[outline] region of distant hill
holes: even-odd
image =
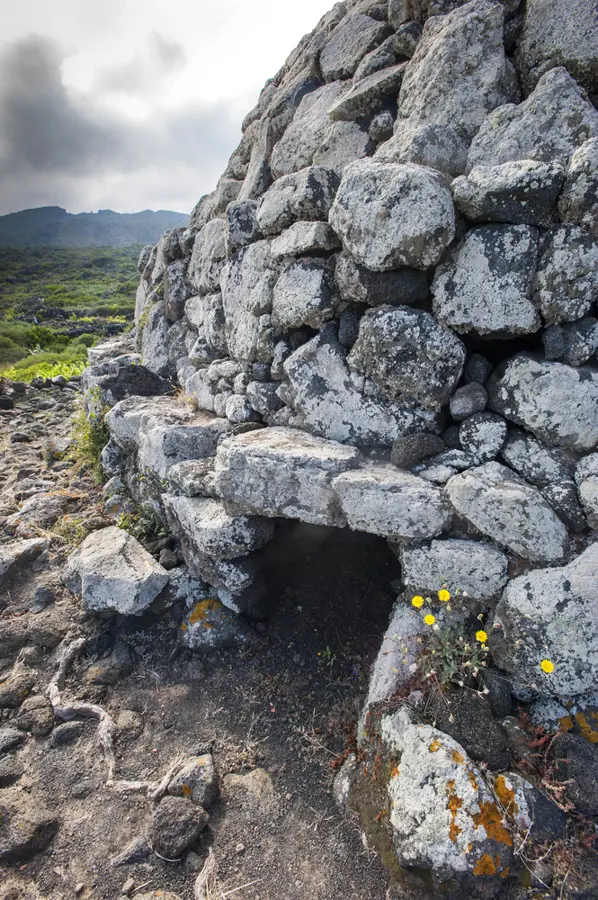
[[[0,217],[0,247],[67,247],[122,246],[136,244],[155,244],[164,230],[187,225],[188,216],[177,212],[162,210],[157,211],[147,210],[131,214],[123,214],[108,210],[101,210],[96,213],[71,214],[59,207],[51,206],[20,211]]]

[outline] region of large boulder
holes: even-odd
[[[361,456],[357,449],[308,435],[289,428],[269,428],[227,439],[218,448],[216,471],[218,491],[228,509],[235,514],[254,514],[266,516],[294,518],[314,524],[344,525],[345,521],[340,511],[331,483],[335,476],[358,465]]]
[[[529,160],[519,160],[495,165],[474,167],[467,176],[462,176],[454,180],[451,186],[455,203],[460,212],[472,222],[502,222],[512,224],[550,226],[555,221],[557,203],[565,178],[563,166]]]
[[[64,582],[70,591],[81,597],[84,607],[92,612],[112,611],[127,615],[136,615],[143,612],[161,592],[170,579],[166,570],[154,560],[135,538],[115,525],[91,533],[68,559],[63,575]]]
[[[503,369],[494,373],[488,383],[489,407],[529,431],[546,444],[580,452],[587,452],[595,448],[598,443],[598,372],[588,367],[573,367],[555,362],[544,362],[525,354],[519,354],[510,360]]]
[[[254,362],[260,354],[261,317],[271,313],[273,290],[279,272],[273,264],[269,241],[258,241],[241,250],[224,268],[221,276],[222,294],[227,344],[232,358]]]
[[[235,559],[260,548],[272,538],[274,529],[273,523],[267,519],[254,516],[234,516],[228,514],[221,503],[214,499],[195,497],[181,497],[166,495],[163,498],[169,521],[174,533],[180,535],[182,540],[193,547],[197,553],[221,560]]]
[[[499,107],[486,118],[472,143],[468,158],[468,171],[479,165],[497,165],[514,160],[534,160],[547,163],[557,162],[567,166],[574,152],[589,138],[598,136],[598,112],[591,104],[586,95],[564,68],[555,68],[543,75],[532,94],[519,105],[509,104]]]
[[[263,197],[257,210],[257,225],[263,235],[273,235],[283,231],[296,222],[326,220],[328,216],[339,182],[338,176],[329,167],[317,165],[304,168],[299,171],[280,178],[270,188]]]
[[[363,375],[350,371],[347,364],[346,353],[330,326],[294,352],[286,361],[283,367],[288,380],[290,399],[301,427],[316,435],[345,443],[360,445],[377,445],[390,446],[399,435],[436,427],[436,415],[410,403],[402,403],[373,384],[366,393]]]
[[[403,545],[399,550],[402,569],[402,578],[408,594],[435,594],[445,587],[455,598],[455,602],[459,605],[458,591],[473,600],[488,601],[498,597],[508,580],[507,569],[508,562],[505,554],[490,544],[484,542],[460,539],[436,540],[416,546]]]
[[[584,143],[573,155],[559,202],[559,213],[562,220],[570,224],[580,224],[597,236],[598,232],[598,138],[592,138]]]
[[[382,720],[382,737],[393,753],[400,754],[400,761],[391,774],[388,791],[393,842],[400,864],[432,870],[438,881],[462,879],[463,896],[470,895],[476,881],[480,884],[488,880],[482,876],[508,875],[511,862],[513,841],[505,822],[504,815],[490,790],[482,773],[471,761],[460,744],[432,726],[406,724],[399,713]]]
[[[217,444],[220,438],[231,429],[227,419],[216,417],[204,412],[199,412],[180,423],[149,420],[147,426],[141,429],[139,437],[137,465],[140,471],[152,474],[160,480],[167,478],[171,466],[186,460],[201,459],[215,455]]]
[[[371,464],[346,472],[333,479],[332,487],[339,500],[341,510],[350,528],[382,536],[392,540],[424,540],[440,534],[449,524],[451,514],[450,507],[441,490],[427,481],[412,474],[398,469],[390,464]]]
[[[515,73],[504,52],[503,41],[504,12],[500,5],[487,0],[474,0],[444,16],[439,16],[428,20],[414,54],[406,69],[399,97],[400,116],[420,125],[431,123],[451,128],[456,126],[469,141],[474,136],[487,114],[495,108],[518,99]],[[396,131],[400,132],[401,122],[399,118]]]
[[[455,235],[455,221],[452,197],[449,189],[437,173],[422,166],[385,163],[372,160],[358,160],[345,168],[330,214],[330,222],[355,261],[377,272],[408,266],[418,269],[425,269],[435,265]]]
[[[168,321],[175,322],[183,317],[186,300],[193,294],[193,287],[186,279],[187,260],[180,259],[167,266],[164,273],[163,282],[164,311]]]
[[[434,297],[434,312],[439,321],[460,333],[474,332],[480,335],[501,337],[534,332],[541,326],[538,312],[531,298],[531,290],[536,268],[538,238],[537,229],[524,225],[483,225],[471,229],[446,263],[437,269],[432,289]]]
[[[531,435],[518,429],[510,429],[506,443],[502,449],[502,455],[507,464],[526,480],[535,485],[543,487],[549,484],[566,482],[571,480],[575,471],[576,459],[575,455],[559,448],[549,447]]]
[[[517,61],[526,88],[533,87],[542,74],[556,65],[564,66],[579,83],[589,91],[598,92],[598,16],[594,0],[527,0],[522,33],[518,44]]]
[[[387,24],[376,20],[367,15],[358,14],[343,20],[333,32],[331,37],[322,50],[320,57],[320,65],[326,81],[349,78],[353,76],[361,59],[387,37],[390,30]]]
[[[199,294],[208,294],[220,290],[220,277],[226,258],[226,244],[227,226],[225,221],[221,219],[215,219],[206,224],[198,233],[195,239],[187,273],[187,277]]]
[[[377,384],[385,395],[395,400],[414,400],[424,408],[434,410],[446,403],[457,384],[465,363],[466,350],[460,340],[449,330],[440,326],[429,313],[404,307],[383,307],[367,311],[361,320],[358,338],[348,357],[349,367]]]
[[[537,489],[529,485],[509,469],[496,462],[490,462],[453,476],[447,483],[447,493],[452,504],[458,513],[469,521],[483,534],[524,559],[536,562],[554,563],[563,560],[568,548],[568,534],[565,526]]]
[[[540,258],[534,287],[535,291],[534,300],[539,307],[547,324],[557,324],[581,319],[589,313],[598,294],[598,245],[591,235],[587,234],[580,226],[563,226],[550,233]]]
[[[330,126],[328,110],[350,87],[346,84],[336,81],[308,93],[302,99],[291,123],[272,151],[270,162],[272,173],[276,178],[293,173],[312,165],[315,154],[325,138]]]
[[[532,687],[543,695],[556,695],[562,698],[572,698],[594,688],[598,674],[598,615],[595,585],[598,577],[598,544],[594,543],[565,567],[534,570],[509,581],[496,610],[495,623],[501,627],[493,631],[492,646],[494,659],[522,687]],[[547,673],[540,667],[543,660],[550,661],[555,669]]]
[[[364,303],[370,306],[393,305],[399,306],[425,300],[429,293],[427,273],[416,269],[406,268],[382,272],[374,272],[356,263],[349,253],[344,252],[336,257],[335,280],[341,300],[356,303]]]
[[[141,330],[141,355],[144,367],[162,377],[169,377],[173,375],[173,367],[169,357],[168,349],[167,336],[170,325],[164,313],[163,303],[159,302],[146,305],[143,315],[139,323]]]
[[[352,121],[371,114],[379,109],[386,98],[396,99],[405,71],[405,62],[401,64],[384,68],[369,75],[356,83],[332,105],[328,112],[330,118],[334,121]]]
[[[306,325],[318,330],[327,321],[333,317],[336,305],[336,299],[333,273],[327,261],[316,258],[304,258],[292,264],[285,269],[275,285],[273,294],[272,321],[275,328],[281,332],[286,332]]]

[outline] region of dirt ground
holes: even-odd
[[[47,620],[54,641],[80,634],[87,636],[86,655],[74,661],[63,696],[101,704],[117,723],[116,780],[160,779],[175,761],[211,748],[220,782],[220,796],[198,845],[178,862],[162,861],[147,846],[153,806],[143,793],[122,792],[106,785],[106,763],[96,743],[97,722],[86,720],[75,742],[53,747],[52,736],[30,737],[14,755],[24,772],[11,790],[24,791],[57,813],[61,825],[49,848],[20,867],[0,867],[0,899],[118,898],[127,879],[134,878],[133,895],[155,890],[170,891],[190,900],[196,875],[212,846],[224,895],[253,900],[376,900],[400,895],[395,888],[388,892],[388,876],[376,854],[365,847],[357,821],[337,809],[331,790],[335,772],[352,740],[370,669],[395,598],[391,585],[398,567],[384,542],[371,536],[282,522],[267,552],[266,572],[271,614],[247,649],[206,654],[191,653],[179,643],[181,607],[137,618],[100,620],[84,614],[78,602],[60,585],[60,571],[69,549],[63,537],[52,537],[49,556],[17,580],[0,600],[0,639],[18,624],[31,630],[30,620]],[[98,490],[90,480],[74,475],[69,465],[44,461],[44,430],[64,427],[74,407],[71,400],[42,412],[24,401],[14,415],[3,414],[0,466],[2,514],[14,509],[14,487],[22,470],[36,467],[55,482],[53,490],[73,494],[68,515],[101,523]],[[56,648],[23,646],[19,651],[35,678],[32,694],[43,694],[56,666]],[[116,641],[132,662],[109,685],[92,683]],[[54,586],[54,602],[41,613],[31,611],[35,590],[41,583]],[[15,427],[33,428],[38,423],[36,441],[16,446],[8,439]],[[137,861],[115,867],[114,859],[134,841],[138,841]],[[0,682],[15,660],[0,659]],[[18,711],[4,709],[1,724],[11,723]],[[61,401],[58,392],[47,391],[49,402]]]

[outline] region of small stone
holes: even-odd
[[[121,853],[110,860],[110,868],[117,868],[123,866],[136,864],[145,861],[151,853],[151,847],[148,840],[144,837],[139,836],[133,839]]]
[[[554,767],[554,781],[564,783],[564,795],[574,806],[577,811],[589,816],[594,816],[598,814],[598,752],[595,746],[579,735],[567,734],[558,736],[551,745],[550,752]]]
[[[0,410],[11,410],[15,407],[14,401],[11,397],[1,396],[0,399]]]
[[[57,726],[52,732],[49,743],[50,747],[57,747],[66,745],[74,742],[84,733],[84,722],[80,721],[71,721]]]
[[[235,853],[238,855],[244,853],[246,848],[244,844],[242,843],[238,843],[235,848]]]
[[[10,439],[10,443],[29,443],[33,441],[33,437],[27,433],[16,431],[11,434]]]
[[[197,839],[208,823],[208,816],[203,808],[194,804],[188,799],[176,797],[164,797],[154,811],[152,826],[152,842],[155,851],[170,860],[179,858]]]
[[[126,895],[130,895],[133,891],[135,887],[136,883],[133,878],[128,878],[124,883],[121,888],[122,894]]]
[[[502,771],[509,766],[510,756],[505,736],[493,717],[490,705],[487,699],[474,691],[464,690],[456,690],[434,695],[429,712],[437,728],[457,740],[472,759],[486,764],[491,771]]]
[[[396,467],[408,469],[425,459],[441,452],[445,449],[444,441],[436,435],[429,433],[417,433],[399,437],[393,444],[391,452],[391,461]]]
[[[40,737],[49,734],[53,727],[54,723],[54,713],[53,708],[48,699],[42,695],[36,695],[26,699],[22,704],[16,719],[16,724],[19,729],[29,732],[35,736]]]
[[[473,455],[478,464],[488,462],[496,458],[504,446],[508,436],[508,425],[500,415],[488,412],[480,412],[472,415],[463,421],[459,429],[459,444],[464,451]]]
[[[160,551],[159,560],[159,564],[167,571],[174,568],[180,563],[177,554],[168,548],[165,548]]]
[[[472,382],[460,388],[454,393],[450,399],[450,411],[452,418],[457,421],[461,421],[475,414],[485,410],[488,400],[488,396],[486,391],[482,385],[475,382]]]
[[[25,736],[17,729],[10,725],[0,727],[0,755],[1,755],[19,747],[25,740]]]
[[[464,372],[464,380],[468,383],[473,382],[477,382],[483,385],[491,374],[493,367],[491,363],[482,355],[478,353],[474,353],[469,359],[466,364]]]
[[[189,760],[173,777],[168,786],[168,793],[173,796],[181,796],[190,799],[195,803],[207,809],[213,805],[218,795],[218,781],[215,771],[212,756],[208,753]]]
[[[357,340],[359,332],[359,318],[356,313],[350,310],[345,310],[340,317],[338,333],[338,339],[340,344],[350,350]]]

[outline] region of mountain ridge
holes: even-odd
[[[120,246],[155,243],[164,230],[187,225],[188,220],[187,214],[167,210],[144,210],[134,213],[119,213],[112,210],[99,210],[94,213],[70,213],[58,206],[47,206],[19,211],[0,216],[0,246],[21,248],[46,246],[63,247]]]

